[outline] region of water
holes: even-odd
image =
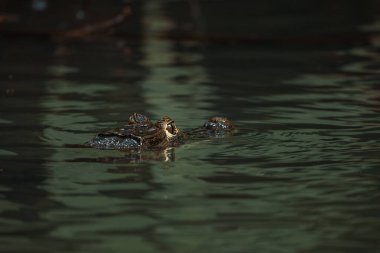
[[[0,41],[0,132],[0,252],[290,252],[378,252],[380,235],[379,142],[380,129],[379,108],[380,102],[378,21],[358,19],[348,25],[334,23],[329,30],[350,29],[359,32],[364,38],[349,40],[322,35],[314,40],[289,40],[273,39],[249,43],[244,39],[233,42],[218,39],[211,42],[161,37],[156,34],[167,34],[175,30],[173,20],[167,18],[176,4],[163,5],[158,2],[141,5],[145,13],[141,21],[144,25],[142,39],[127,40],[119,37],[89,40],[61,41],[27,37],[3,37]],[[197,142],[160,153],[127,154],[119,151],[102,151],[78,146],[91,138],[98,130],[114,126],[127,120],[128,115],[136,111],[150,115],[154,120],[169,114],[183,130],[201,125],[211,115],[228,115],[240,129],[234,136]],[[212,25],[210,19],[197,25]],[[241,30],[232,31],[238,38]],[[296,30],[296,35],[309,36]],[[314,20],[315,27],[322,23]]]

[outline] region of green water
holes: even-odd
[[[116,38],[68,41],[56,41],[26,37],[2,37],[0,63],[0,252],[286,252],[378,252],[380,235],[379,139],[380,133],[379,43],[376,33],[365,35],[368,41],[339,43],[331,39],[324,43],[301,41],[258,43],[169,39],[157,35],[172,32],[175,25],[170,13],[174,5],[157,2],[142,4],[142,38],[135,39]],[[187,129],[199,126],[211,115],[226,115],[238,126],[238,132],[232,136],[201,141],[158,153],[129,154],[117,151],[106,151],[80,147],[100,130],[124,123],[132,112],[141,112],[155,119],[168,115],[175,119],[178,128]],[[349,27],[362,33],[378,31],[378,22],[359,22]],[[212,21],[202,20],[205,26]]]

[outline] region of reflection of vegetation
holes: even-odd
[[[176,24],[167,16],[163,10],[163,3],[158,1],[149,1],[144,4],[144,14],[145,27],[144,32],[145,38],[143,50],[145,57],[141,63],[150,69],[148,77],[141,83],[145,100],[149,105],[149,112],[156,117],[162,115],[169,115],[175,119],[178,123],[186,122],[189,127],[197,126],[200,123],[189,121],[189,119],[195,119],[206,118],[214,113],[209,109],[211,106],[210,100],[214,98],[215,93],[210,86],[203,84],[209,80],[206,71],[201,63],[203,58],[202,54],[197,51],[186,50],[186,48],[196,48],[200,46],[197,42],[178,42],[169,40],[165,40],[157,36],[166,32],[174,28]]]
[[[60,146],[64,143],[82,143],[89,137],[81,135],[76,132],[82,133],[86,126],[90,128],[93,127],[92,123],[97,121],[91,116],[83,112],[94,110],[99,103],[93,98],[101,95],[106,91],[111,91],[116,89],[111,85],[92,83],[88,84],[59,79],[53,79],[46,82],[48,95],[42,103],[42,105],[49,113],[45,114],[44,123],[50,127],[44,129],[44,140],[51,145]],[[67,128],[71,130],[69,132]]]
[[[110,32],[112,28],[113,28],[121,24],[126,21],[126,19],[130,16],[131,12],[131,10],[129,7],[125,7],[119,14],[114,17],[110,18],[110,19],[91,24],[87,24],[79,28],[74,29],[58,34],[58,38],[62,39],[83,38],[88,36],[91,35],[99,33]]]
[[[125,23],[131,14],[131,7],[123,5],[96,3],[93,1],[77,1],[61,3],[52,1],[32,1],[31,6],[27,6],[30,0],[21,5],[14,4],[13,1],[0,1],[0,33],[42,37],[49,38],[53,37],[61,40],[66,39],[82,39],[97,35],[108,35],[114,32],[114,29]],[[104,9],[97,13],[96,9]]]
[[[10,14],[0,14],[0,24],[3,23],[12,22],[14,22],[18,21],[19,18],[18,15]]]

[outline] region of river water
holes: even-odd
[[[318,15],[329,4],[321,5],[311,16],[275,13],[270,22],[265,15],[251,19],[259,37],[245,36],[244,15],[238,29],[226,22],[227,35],[221,33],[216,25],[214,37],[206,39],[201,36],[212,32],[202,30],[213,25],[212,18],[201,12],[198,5],[191,6],[191,13],[196,16],[200,39],[173,38],[169,35],[178,29],[176,20],[181,21],[182,5],[170,2],[151,1],[140,5],[142,34],[136,38],[112,37],[69,41],[17,36],[1,36],[0,77],[0,252],[288,252],[380,252],[380,206],[380,117],[380,50],[379,21],[371,15],[370,0],[354,15],[355,5],[346,6],[338,17],[322,17]],[[128,154],[120,151],[103,151],[79,146],[94,136],[97,131],[123,123],[132,112],[141,112],[155,119],[169,114],[180,128],[189,129],[199,126],[211,115],[225,115],[232,119],[239,129],[233,136],[200,141],[159,153]],[[220,4],[221,16],[231,7],[211,0],[205,4]],[[273,36],[268,30],[269,24],[277,27]],[[258,12],[268,10],[260,5]],[[341,32],[344,36],[330,36]]]

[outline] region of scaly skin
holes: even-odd
[[[149,118],[141,114],[135,113],[129,117],[129,123],[121,127],[105,131],[98,134],[86,144],[92,147],[100,149],[136,150],[162,150],[169,147],[175,147],[183,144],[186,139],[203,139],[214,136],[223,136],[229,133],[235,128],[231,121],[226,118],[220,117],[215,117],[211,118],[201,127],[191,130],[187,132],[183,132],[178,128],[170,117],[166,116],[154,124],[149,119]]]

